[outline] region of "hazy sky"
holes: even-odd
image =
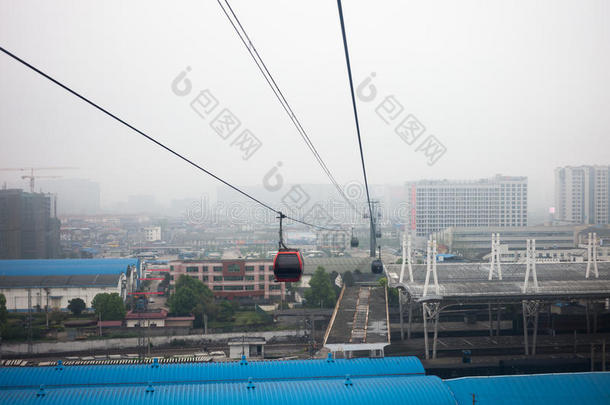
[[[370,103],[359,102],[362,134],[370,183],[396,183],[424,178],[487,178],[497,173],[530,176],[530,204],[551,204],[554,166],[609,163],[610,139],[610,2],[598,1],[355,1],[345,0],[343,5],[356,85],[373,72],[377,98]],[[327,181],[215,1],[177,2],[127,1],[0,1],[0,6],[0,45],[101,104],[129,122],[237,185],[261,185],[262,177],[280,160],[282,174],[287,183]],[[0,167],[78,166],[78,171],[48,173],[100,181],[104,205],[132,194],[155,194],[160,201],[212,192],[218,184],[4,55],[0,53]],[[233,0],[232,5],[323,158],[341,184],[362,179],[336,3],[335,1],[257,1]],[[408,145],[374,112],[377,105],[390,94],[404,106],[403,116],[414,114],[427,130],[415,145]],[[241,127],[225,141],[209,126],[215,114],[226,107],[241,121]],[[247,161],[232,142],[244,127],[261,140],[263,146]],[[433,133],[448,151],[431,167],[416,144]],[[206,88],[220,104],[205,120],[192,110],[189,103]],[[183,98],[172,93],[172,80],[188,66],[192,92]],[[0,181],[25,186],[16,173],[0,172]]]

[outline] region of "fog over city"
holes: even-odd
[[[610,144],[610,71],[608,3],[604,1],[548,1],[532,2],[476,1],[348,2],[344,8],[355,85],[361,90],[358,107],[369,183],[398,185],[422,179],[484,179],[498,174],[529,177],[530,215],[543,215],[553,203],[553,170],[560,165],[607,164]],[[264,176],[280,162],[279,173],[286,184],[328,184],[328,180],[281,107],[216,2],[161,3],[155,2],[0,2],[0,45],[235,185],[262,189]],[[87,179],[100,184],[101,208],[119,210],[129,196],[150,195],[163,207],[174,199],[215,197],[219,184],[3,54],[0,58],[0,159],[2,167],[74,167],[79,169],[40,172],[68,179]],[[235,1],[233,5],[252,41],[339,184],[363,181],[336,5],[332,2]],[[432,134],[447,150],[432,164],[416,143],[410,145],[395,132],[397,122],[410,113],[425,127],[423,138]],[[226,107],[242,124],[232,138],[223,139],[210,125],[217,112]],[[207,118],[197,113],[190,105],[202,90],[218,101],[218,108]],[[261,146],[246,158],[233,139],[246,128],[260,141]],[[11,188],[27,188],[20,172],[0,172],[0,182]],[[401,115],[396,122],[386,123],[378,107],[388,97]],[[184,83],[172,84],[183,71],[192,85],[189,94],[176,94]],[[57,180],[40,180],[40,188],[49,187]],[[377,97],[367,102],[372,90]]]

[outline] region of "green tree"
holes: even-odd
[[[68,304],[68,309],[75,315],[80,315],[82,312],[86,307],[86,303],[80,298],[75,298],[71,300],[70,300]]]
[[[0,293],[0,332],[3,330],[7,322],[8,314],[8,312],[6,308],[6,299],[4,295]]]
[[[96,295],[92,301],[92,306],[95,310],[96,315],[101,317],[102,320],[121,320],[125,317],[126,311],[124,302],[118,293],[101,293]]]
[[[202,325],[203,314],[208,314],[209,317],[213,319],[218,316],[218,308],[214,302],[214,296],[212,291],[202,282],[192,277],[182,274],[176,282],[174,292],[169,298],[168,303],[171,313],[179,315],[188,315],[192,314],[196,316],[195,324]]]
[[[388,306],[398,306],[399,300],[398,296],[399,292],[398,289],[394,288],[389,288],[388,286],[388,282],[386,277],[383,277],[379,279],[379,284],[382,286],[387,288],[388,294]]]
[[[336,300],[336,294],[329,275],[322,266],[319,266],[312,277],[309,282],[310,288],[306,290],[304,295],[307,302],[306,305],[310,307],[334,307]]]
[[[346,271],[342,276],[343,282],[345,286],[350,287],[354,285],[354,279],[353,275],[351,271]]]

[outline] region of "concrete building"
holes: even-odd
[[[520,250],[525,249],[527,239],[536,239],[537,249],[571,249],[577,247],[578,236],[583,227],[567,226],[537,226],[514,228],[497,227],[478,227],[474,228],[460,227],[451,227],[433,234],[439,245],[444,245],[449,252],[458,252],[468,258],[478,257],[491,251],[491,233],[500,233],[501,244],[509,250]]]
[[[242,337],[229,338],[228,342],[229,350],[229,358],[234,359],[240,359],[243,355],[247,358],[264,358],[264,349],[266,342],[265,337],[257,337],[246,336]]]
[[[170,285],[174,286],[180,275],[188,275],[201,281],[213,291],[215,296],[230,298],[241,298],[245,297],[259,299],[285,299],[285,283],[276,283],[274,277],[272,260],[262,259],[249,260],[245,259],[229,259],[225,260],[194,260],[174,261],[170,262]]]
[[[608,224],[610,216],[610,166],[599,166],[594,166],[560,167],[555,169],[555,220],[571,223],[590,224]]]
[[[192,327],[194,316],[169,317],[166,309],[160,309],[156,310],[149,310],[144,312],[130,311],[125,315],[125,326],[128,327],[160,327],[158,328],[167,327]]]
[[[407,183],[406,187],[409,191],[411,212],[409,219],[411,230],[415,232],[416,236],[426,237],[432,233],[451,227],[516,227],[527,226],[527,177],[513,177],[497,175],[495,177],[470,181],[430,180],[425,180]]]
[[[150,226],[152,227],[147,227],[143,228],[144,236],[144,237],[147,242],[151,242],[160,241],[161,239],[161,227],[155,226]]]
[[[70,300],[74,298],[82,298],[89,309],[94,296],[99,293],[117,293],[125,300],[127,293],[136,289],[138,282],[140,262],[136,259],[62,259],[60,260],[0,260],[0,293],[4,294],[7,300],[7,309],[11,311],[26,311],[29,303],[31,308],[44,310],[47,306],[49,309],[66,310]]]
[[[62,276],[0,276],[0,294],[5,295],[7,311],[27,311],[29,306],[34,311],[38,310],[43,311],[47,308],[51,310],[67,310],[69,301],[75,298],[81,298],[85,303],[87,308],[91,308],[91,303],[96,294],[103,293],[117,293],[124,299],[126,295],[126,274],[86,274],[84,275]]]
[[[54,199],[51,195],[40,193],[29,193],[19,189],[0,190],[0,259],[42,259],[58,257],[60,246],[60,223],[55,214]]]

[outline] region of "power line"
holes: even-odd
[[[350,86],[351,96],[353,107],[356,127],[361,160],[364,179],[371,223],[372,228],[375,233],[374,225],[373,214],[370,197],[367,177],[365,163],[361,138],[359,122],[354,90],[351,68],[349,54],[344,22],[341,0],[337,0],[338,10],[339,14],[346,61]]]
[[[251,56],[255,63],[276,97],[288,115],[306,144],[325,173],[338,192],[352,208],[358,213],[360,213],[354,204],[347,196],[330,171],[328,167],[318,152],[303,126],[291,107],[256,48],[251,40],[233,9],[227,0],[224,1],[228,7],[231,17],[220,0],[216,0],[237,34]]]
[[[246,197],[277,214],[282,214],[280,211],[263,202],[202,167],[196,163],[150,136],[97,104],[69,87],[65,85],[19,57],[4,48],[0,46],[0,50],[4,53],[40,75],[97,109],[160,147],[215,179]],[[336,229],[332,229],[309,223],[305,221],[286,216],[285,218],[305,225],[325,230],[336,231]]]

